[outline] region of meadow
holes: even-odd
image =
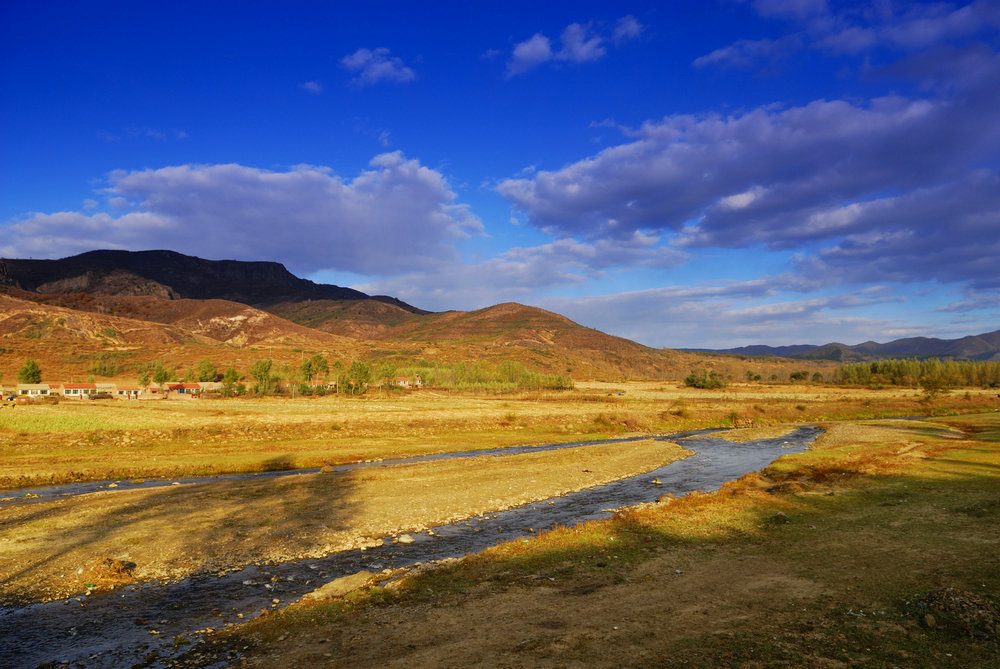
[[[983,667],[1000,665],[1000,457],[1000,412],[919,420],[871,420],[825,423],[826,432],[808,452],[784,457],[758,474],[749,474],[711,494],[696,494],[619,512],[614,518],[544,533],[529,542],[512,542],[434,569],[416,569],[382,577],[382,582],[325,602],[305,602],[210,637],[188,653],[184,667],[226,658],[248,667],[366,665],[619,667],[623,666],[764,667]]]
[[[948,393],[928,402],[919,389],[892,387],[879,390],[812,384],[734,384],[718,390],[700,390],[663,382],[577,382],[575,389],[494,394],[424,390],[403,393],[374,391],[359,397],[339,395],[307,398],[246,398],[188,401],[70,401],[0,408],[0,489],[78,481],[146,477],[170,477],[305,468],[451,451],[600,439],[620,435],[663,434],[707,427],[762,427],[798,422],[975,412],[998,407],[995,391],[975,388]]]
[[[497,665],[638,666],[684,655],[695,666],[939,666],[950,658],[967,667],[998,658],[998,510],[1000,506],[1000,414],[995,390],[971,388],[930,397],[916,389],[749,383],[706,391],[665,382],[579,382],[572,390],[501,393],[420,391],[320,397],[138,402],[64,402],[0,408],[0,481],[7,487],[0,508],[0,600],[19,605],[145,582],[232,571],[244,566],[316,556],[628,477],[685,456],[681,446],[648,439],[502,457],[488,456],[278,478],[207,482],[145,489],[105,484],[97,493],[19,504],[27,485],[292,469],[493,447],[664,435],[709,427],[738,427],[722,436],[735,442],[782,435],[798,424],[818,424],[826,430],[810,451],[786,457],[711,494],[696,494],[622,511],[610,520],[558,529],[435,568],[382,574],[384,587],[365,589],[324,604],[298,604],[197,644],[187,656],[188,667],[210,664],[235,652],[250,666],[407,662],[435,666]]]

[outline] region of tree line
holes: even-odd
[[[397,381],[401,378],[442,389],[467,390],[498,392],[570,389],[574,384],[569,377],[538,372],[518,361],[488,362],[430,362],[422,360],[387,360],[372,362],[358,361],[330,361],[320,353],[303,358],[298,365],[285,363],[277,364],[270,358],[254,361],[244,372],[232,366],[222,370],[208,357],[183,370],[157,361],[135,364],[138,384],[144,387],[154,383],[161,386],[171,383],[217,382],[221,384],[219,392],[225,396],[286,394],[317,395],[332,393],[360,395],[372,388],[397,389]],[[42,371],[35,360],[29,358],[17,374],[20,383],[41,383]],[[89,382],[94,382],[94,370],[90,370]],[[114,371],[121,371],[116,360]]]

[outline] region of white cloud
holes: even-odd
[[[346,69],[357,74],[352,81],[358,85],[372,85],[383,81],[398,82],[406,82],[413,81],[416,77],[415,72],[409,67],[405,66],[400,58],[390,56],[390,50],[383,47],[372,50],[365,48],[360,48],[355,52],[342,58],[340,63]]]
[[[560,48],[555,50],[550,39],[542,33],[537,33],[530,38],[515,45],[507,65],[505,76],[509,78],[525,73],[549,61],[557,61],[575,63],[593,62],[600,59],[606,55],[606,34],[597,33],[591,24],[573,23],[564,28],[560,36]],[[642,33],[643,26],[631,15],[620,18],[610,37],[617,44],[636,38]]]
[[[310,93],[319,94],[323,92],[323,87],[320,81],[307,81],[298,85],[303,89]]]
[[[637,21],[633,15],[627,15],[619,19],[612,34],[612,41],[619,43],[629,40],[638,38],[644,30],[644,26]]]
[[[715,50],[694,60],[693,65],[700,68],[715,65],[725,66],[745,69],[750,67],[757,66],[766,61],[774,62],[787,56],[794,51],[801,47],[801,38],[797,35],[790,35],[775,40],[769,39],[763,39],[753,40],[741,39],[727,46]]]
[[[8,257],[59,257],[96,248],[148,249],[167,248],[202,257],[279,260],[299,274],[326,269],[389,276],[457,261],[454,241],[483,233],[482,225],[465,204],[460,204],[442,174],[396,152],[375,156],[369,168],[350,180],[341,179],[325,167],[301,166],[281,172],[237,165],[188,165],[111,173],[105,194],[110,202],[126,208],[121,214],[65,212],[35,214],[0,227],[0,245]]]
[[[539,33],[529,39],[514,46],[512,57],[507,67],[507,76],[509,77],[524,73],[551,59],[553,55],[550,39]]]
[[[561,36],[562,49],[555,56],[561,60],[577,63],[587,62],[597,60],[606,55],[606,50],[602,45],[602,38],[591,33],[589,27],[574,22],[564,29]]]
[[[658,238],[637,233],[627,240],[620,242],[610,240],[588,243],[570,239],[561,239],[535,247],[514,247],[496,257],[476,264],[441,265],[419,273],[381,280],[357,286],[360,290],[371,293],[390,294],[422,307],[434,310],[458,309],[476,309],[491,304],[513,300],[524,300],[552,288],[583,285],[590,280],[599,280],[608,272],[626,268],[671,268],[682,264],[687,257],[684,253],[660,247]]]

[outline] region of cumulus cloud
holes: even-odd
[[[996,29],[1000,24],[1000,8],[994,0],[980,0],[958,7],[943,3],[912,3],[895,6],[883,3],[865,11],[850,7],[831,7],[823,0],[759,0],[752,5],[760,16],[788,21],[795,32],[789,36],[777,39],[738,40],[695,60],[694,64],[699,67],[714,65],[748,68],[778,60],[805,46],[837,54],[856,55],[869,52],[881,46],[904,51],[924,49],[970,38]]]
[[[612,34],[612,38],[614,42],[619,43],[638,38],[642,33],[644,28],[635,17],[631,15],[627,15],[618,20]]]
[[[512,55],[507,67],[507,76],[509,77],[524,73],[551,59],[553,55],[550,39],[539,33],[529,39],[515,45]]]
[[[416,77],[414,70],[404,64],[400,58],[391,56],[388,48],[380,47],[373,50],[365,48],[360,48],[352,54],[343,57],[340,61],[342,67],[356,74],[352,81],[358,85],[370,85],[385,81],[394,82],[406,82],[413,81]]]
[[[597,32],[592,24],[573,23],[564,28],[560,36],[560,47],[557,51],[548,37],[541,33],[537,33],[530,38],[515,45],[506,69],[506,77],[510,78],[527,72],[546,62],[553,61],[580,63],[595,61],[605,56],[607,52],[605,45],[608,35]],[[610,39],[617,44],[636,38],[641,34],[643,27],[632,15],[620,18],[610,34]]]
[[[823,268],[855,266],[854,274],[890,268],[872,261],[872,254],[860,255],[850,242],[863,239],[888,255],[893,249],[918,248],[921,240],[934,239],[923,252],[935,252],[941,267],[929,271],[911,259],[892,263],[893,276],[903,280],[928,276],[957,278],[980,265],[969,265],[972,257],[987,258],[982,239],[996,240],[998,203],[991,193],[997,173],[976,171],[975,165],[995,160],[1000,152],[1000,127],[995,112],[1000,104],[1000,57],[985,47],[972,47],[937,55],[933,68],[914,65],[934,87],[935,94],[924,99],[892,95],[867,101],[819,100],[799,107],[761,107],[726,116],[716,114],[678,115],[643,124],[626,142],[560,168],[500,181],[496,189],[537,227],[558,236],[592,239],[623,239],[637,231],[666,235],[677,248],[711,247],[792,249],[815,244],[828,245],[819,258]],[[942,221],[961,223],[969,234],[942,234]]]
[[[1000,173],[983,168],[958,181],[917,189],[902,195],[878,198],[861,204],[832,208],[824,214],[835,217],[843,212],[852,232],[836,243],[797,260],[798,269],[806,276],[834,278],[852,282],[887,280],[905,281],[934,280],[944,283],[965,283],[972,289],[981,291],[1000,290],[1000,277],[996,260],[1000,255]]]
[[[589,243],[571,239],[560,239],[540,246],[512,248],[491,259],[473,264],[441,265],[422,272],[368,283],[358,288],[369,293],[390,294],[432,310],[455,309],[474,309],[504,301],[523,299],[552,288],[583,285],[589,280],[602,278],[606,272],[624,267],[671,268],[681,264],[688,258],[685,253],[660,247],[657,238],[638,233],[623,241],[605,240]]]
[[[236,164],[216,165],[185,165],[144,170],[111,172],[104,194],[108,201],[124,202],[127,210],[89,213],[74,212],[38,213],[0,227],[0,255],[11,257],[59,257],[97,248],[141,249],[166,248],[210,258],[282,260],[293,272],[308,273],[325,269],[376,275],[394,275],[456,261],[454,241],[483,233],[482,223],[460,202],[442,174],[396,152],[375,156],[368,169],[348,181],[319,166],[301,166],[285,171],[270,171]]]

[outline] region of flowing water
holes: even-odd
[[[639,476],[431,529],[434,534],[417,534],[412,544],[395,543],[388,537],[381,546],[270,566],[251,566],[224,576],[201,576],[166,585],[141,584],[102,593],[0,611],[0,667],[33,667],[47,662],[89,667],[121,667],[143,662],[145,666],[159,666],[184,649],[173,642],[180,635],[190,642],[203,632],[247,621],[263,609],[272,610],[283,607],[330,580],[362,570],[378,571],[475,553],[495,544],[516,539],[529,540],[535,532],[609,516],[616,508],[654,501],[667,492],[680,496],[695,490],[712,491],[748,472],[758,471],[786,453],[804,451],[820,432],[818,428],[803,427],[784,437],[744,443],[733,443],[696,433],[661,438],[680,442],[695,455]],[[501,449],[504,454],[532,449]]]

